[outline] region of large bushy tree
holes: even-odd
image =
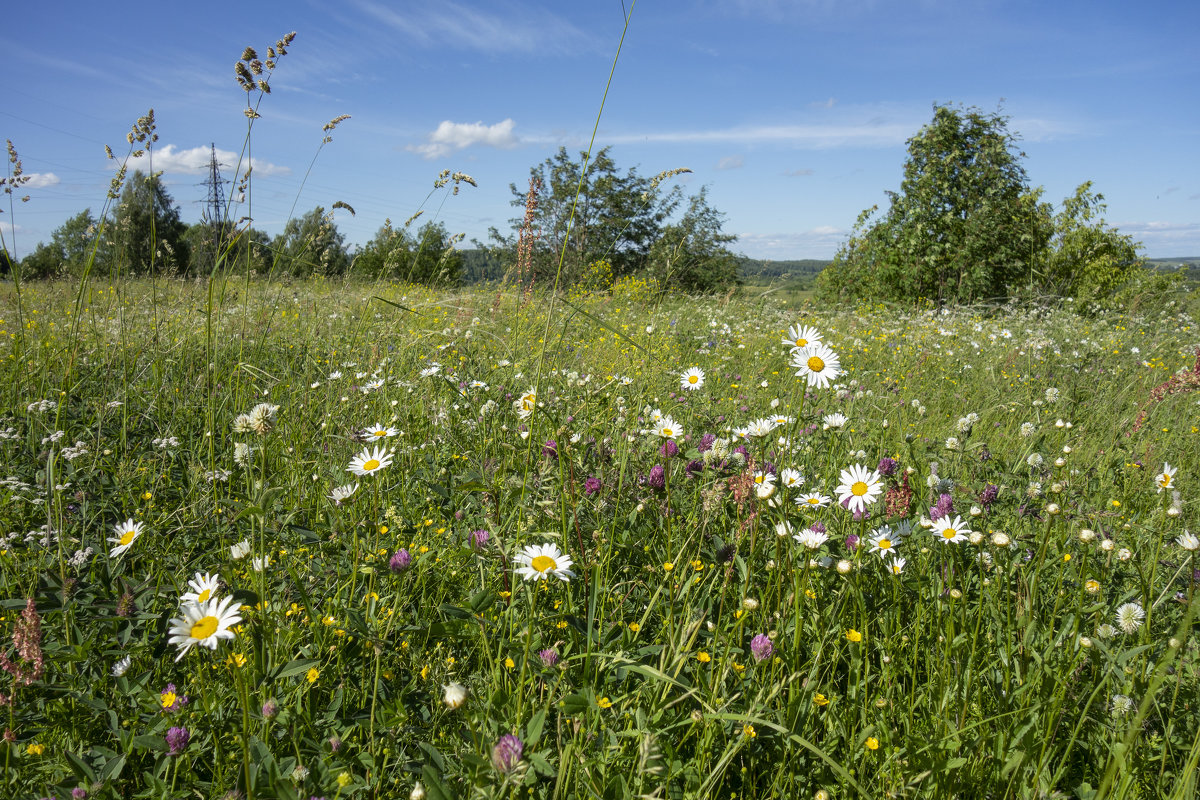
[[[677,222],[665,226],[652,246],[649,261],[649,271],[663,289],[679,289],[689,293],[700,294],[723,290],[739,284],[738,258],[725,246],[735,241],[737,237],[723,232],[724,215],[707,203],[707,186],[698,193],[689,198],[688,208]]]
[[[310,275],[342,275],[350,264],[344,245],[344,235],[339,232],[331,214],[319,206],[300,217],[294,217],[287,222],[282,233],[276,236],[272,244],[276,259],[275,271],[298,277]]]
[[[182,221],[179,209],[163,184],[158,174],[148,175],[136,170],[125,184],[114,213],[110,236],[113,248],[113,269],[122,269],[131,275],[158,272],[182,273],[187,270],[189,263],[189,248],[184,238],[187,227]]]
[[[460,237],[450,235],[442,222],[427,222],[412,235],[406,226],[395,228],[389,218],[372,239],[356,255],[353,266],[354,275],[376,278],[392,278],[434,286],[458,286],[462,279],[462,255],[455,247]]]
[[[818,281],[824,295],[847,298],[866,297],[902,300],[928,299],[939,303],[964,302],[1006,297],[1010,288],[1028,277],[1050,234],[1038,195],[1030,190],[1015,139],[1003,115],[937,105],[932,121],[910,140],[900,191],[889,192],[890,206],[881,218],[873,218],[874,208],[862,214],[850,238]]]
[[[530,258],[534,279],[541,282],[553,280],[558,273],[560,256],[562,260],[562,286],[576,282],[594,262],[609,261],[617,277],[645,268],[651,248],[661,232],[661,228],[680,202],[681,192],[678,187],[663,192],[659,180],[643,177],[633,168],[621,173],[606,146],[589,159],[582,152],[578,159],[571,157],[565,147],[531,170],[531,177],[540,185],[532,220],[533,237]],[[513,219],[513,236],[507,237],[492,229],[493,236],[515,254],[523,218]],[[511,185],[514,207],[527,207],[528,189]]]

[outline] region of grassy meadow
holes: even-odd
[[[912,310],[886,306],[827,308],[767,296],[662,300],[643,282],[622,280],[609,292],[556,297],[496,287],[441,294],[411,285],[216,279],[211,284],[161,280],[31,284],[0,287],[3,486],[0,504],[0,699],[3,796],[26,798],[512,798],[1195,797],[1200,752],[1196,486],[1200,478],[1200,328],[1180,308],[1086,319],[1061,309]]]

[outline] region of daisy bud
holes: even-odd
[[[1088,543],[1095,539],[1095,531],[1085,528],[1079,531],[1078,538],[1081,542]]]
[[[410,793],[409,800],[423,800],[426,796],[426,792],[422,784],[418,781],[415,785]]]
[[[444,692],[443,701],[447,708],[451,710],[456,710],[462,706],[465,702],[467,697],[467,688],[456,681],[444,686]]]
[[[1061,512],[1061,508],[1056,503],[1049,503],[1046,509],[1050,515],[1057,515]]]
[[[836,568],[839,574],[847,574],[851,571],[853,566],[851,562],[845,559],[838,561]]]
[[[1073,451],[1070,445],[1064,445],[1062,449],[1063,454],[1069,454]]]
[[[992,535],[991,541],[993,545],[997,547],[1007,547],[1010,543],[1010,537],[1006,534],[1002,532],[997,532]]]
[[[1090,648],[1092,645],[1092,640],[1085,636],[1080,636],[1078,642],[1081,648]]]
[[[1179,516],[1181,512],[1178,506],[1172,506],[1167,509],[1167,513],[1168,517],[1175,518]]]

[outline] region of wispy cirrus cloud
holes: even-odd
[[[770,233],[739,233],[735,249],[753,258],[782,260],[801,259],[831,259],[849,231],[832,226],[824,225],[801,231]]]
[[[513,149],[521,143],[513,131],[515,123],[509,118],[492,125],[485,125],[481,122],[469,123],[457,123],[445,119],[436,129],[427,135],[425,144],[406,146],[406,150],[417,153],[427,160],[438,158],[474,145],[479,145],[500,149]]]
[[[720,170],[740,169],[744,167],[744,158],[740,155],[732,155],[720,159],[716,168]]]
[[[182,174],[197,175],[206,174],[209,169],[212,152],[211,147],[201,146],[181,150],[171,143],[154,150],[152,163],[149,154],[129,161],[129,168],[149,172],[152,167],[155,172],[161,171],[166,174]],[[251,163],[254,173],[260,176],[277,176],[290,174],[292,169],[258,159],[252,159]],[[231,151],[216,149],[216,157],[221,167],[231,171],[238,163],[238,154]]]
[[[594,49],[595,43],[589,35],[562,17],[544,8],[536,8],[521,2],[496,3],[486,10],[447,0],[440,2],[415,5],[400,12],[383,3],[370,0],[354,0],[353,5],[375,20],[388,26],[421,45],[495,53],[544,54],[565,54]]]

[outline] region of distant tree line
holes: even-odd
[[[665,182],[680,170],[646,178],[633,169],[620,172],[606,147],[589,160],[570,158],[565,148],[530,171],[536,187],[533,195],[512,185],[514,204],[529,213],[512,221],[510,232],[491,230],[490,243],[463,251],[460,235],[452,235],[441,222],[393,224],[390,218],[362,248],[348,248],[331,211],[318,207],[287,222],[282,232],[273,237],[246,224],[203,221],[188,226],[159,177],[136,172],[128,178],[109,217],[98,220],[88,208],[68,220],[18,264],[24,279],[79,275],[88,270],[97,275],[169,274],[184,277],[203,276],[220,269],[299,277],[313,275],[392,279],[439,286],[507,279],[564,287],[585,283],[594,288],[607,288],[617,279],[634,274],[654,279],[661,288],[697,292],[718,291],[739,283],[739,259],[726,247],[736,239],[722,230],[724,216],[708,203],[706,188],[686,199],[678,186],[666,190]]]

